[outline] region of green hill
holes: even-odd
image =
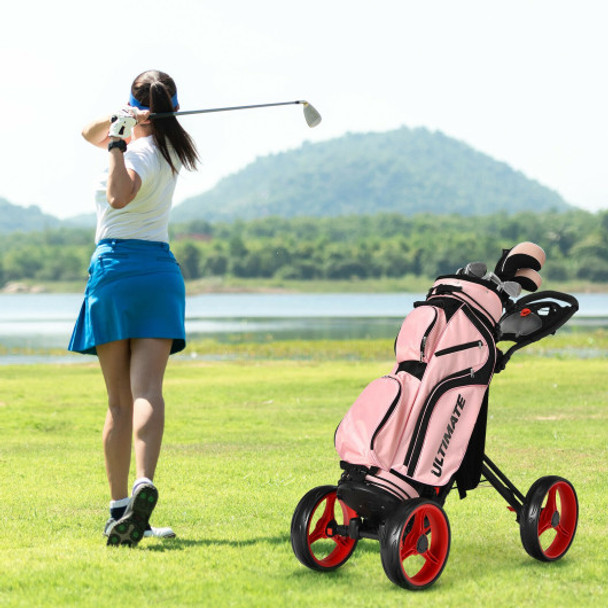
[[[44,213],[36,206],[23,207],[9,203],[6,199],[0,197],[0,234],[5,234],[18,231],[27,232],[40,230],[57,227],[61,224],[61,220],[53,216]]]
[[[529,210],[541,212],[549,210],[564,211],[572,208],[560,195],[522,174],[461,142],[440,133],[421,128],[411,129],[404,127],[389,132],[346,135],[326,142],[304,144],[299,149],[259,158],[242,170],[223,179],[212,190],[188,199],[175,207],[172,214],[172,223],[182,223],[194,220],[227,221],[275,216],[290,218],[299,216],[330,217],[349,215],[371,215],[382,212],[410,215],[422,212],[437,214],[486,215],[501,211],[512,213]],[[0,197],[0,234],[22,231],[28,232],[61,226],[70,227],[95,226],[95,214],[62,220],[42,212],[37,206],[20,207]]]
[[[209,221],[256,218],[274,215],[284,217],[307,216],[337,216],[351,214],[372,214],[378,212],[396,212],[407,215],[422,212],[441,214],[481,215],[502,211],[510,213],[533,209],[537,211],[552,210],[562,211],[571,208],[560,195],[522,174],[461,142],[440,133],[421,128],[403,128],[383,133],[349,134],[330,141],[312,144],[308,143],[295,150],[259,158],[239,172],[223,179],[212,190],[186,200],[174,208],[172,219],[175,223],[204,218]]]

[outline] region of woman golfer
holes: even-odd
[[[110,490],[110,517],[104,531],[108,538],[108,545],[135,545],[145,536],[172,537],[175,533],[169,528],[152,528],[148,521],[159,497],[153,480],[161,446],[164,424],[163,378],[169,355],[185,348],[185,291],[182,275],[168,244],[168,225],[173,193],[180,168],[195,169],[199,157],[191,138],[174,117],[150,121],[149,114],[178,110],[176,85],[170,76],[160,71],[148,71],[137,76],[132,85],[129,104],[114,116],[94,121],[83,129],[83,137],[92,144],[108,150],[108,170],[99,184],[96,194],[97,217],[96,248],[92,257],[84,300],[69,346],[69,350],[98,356],[108,393],[108,409],[103,432],[105,461]],[[135,455],[136,476],[130,496],[128,485],[132,443]]]

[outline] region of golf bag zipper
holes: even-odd
[[[481,340],[477,340],[458,345],[452,346],[435,352],[435,356],[442,356],[453,353],[458,352],[472,348],[477,347],[481,348],[483,346],[483,342]]]
[[[387,422],[401,398],[402,390],[401,384],[398,379],[386,374],[383,378],[387,378],[397,382],[398,386],[398,392],[393,401],[389,407],[380,423],[374,432],[371,439],[370,445],[370,449],[373,450],[375,441],[377,436]]]
[[[426,346],[428,338],[436,323],[438,315],[437,308],[433,306],[434,316],[432,321],[427,328],[421,340],[420,349],[420,363],[424,362],[425,356]]]

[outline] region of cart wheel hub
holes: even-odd
[[[429,546],[429,544],[428,539],[426,535],[421,535],[417,542],[416,549],[419,554],[423,554],[424,553],[428,550]]]

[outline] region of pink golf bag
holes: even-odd
[[[440,577],[450,552],[451,532],[443,504],[455,487],[462,499],[484,479],[502,496],[516,517],[524,550],[539,561],[554,561],[565,556],[573,540],[578,522],[578,500],[572,483],[554,474],[536,479],[525,496],[485,453],[485,442],[489,386],[494,374],[503,371],[514,351],[554,333],[578,310],[578,301],[568,294],[547,291],[519,297],[522,289],[535,293],[542,281],[539,272],[546,258],[542,248],[526,241],[504,251],[493,272],[480,262],[473,262],[450,276],[438,277],[424,301],[416,303],[403,322],[394,344],[396,362],[390,373],[368,383],[338,425],[334,439],[343,472],[337,484],[314,487],[303,496],[295,509],[291,526],[291,544],[297,559],[311,570],[332,571],[347,562],[361,538],[379,540],[382,565],[391,582],[414,591],[429,587]],[[502,341],[514,343],[504,352],[495,345]]]
[[[392,493],[402,500],[418,496],[417,483],[438,486],[444,486],[460,468],[484,403],[486,392],[493,375],[496,359],[494,329],[502,314],[502,302],[496,290],[467,278],[454,277],[436,280],[426,300],[418,303],[405,319],[395,342],[396,364],[391,373],[373,381],[365,388],[340,423],[335,436],[336,449],[347,471],[350,464],[369,469],[365,480]]]

